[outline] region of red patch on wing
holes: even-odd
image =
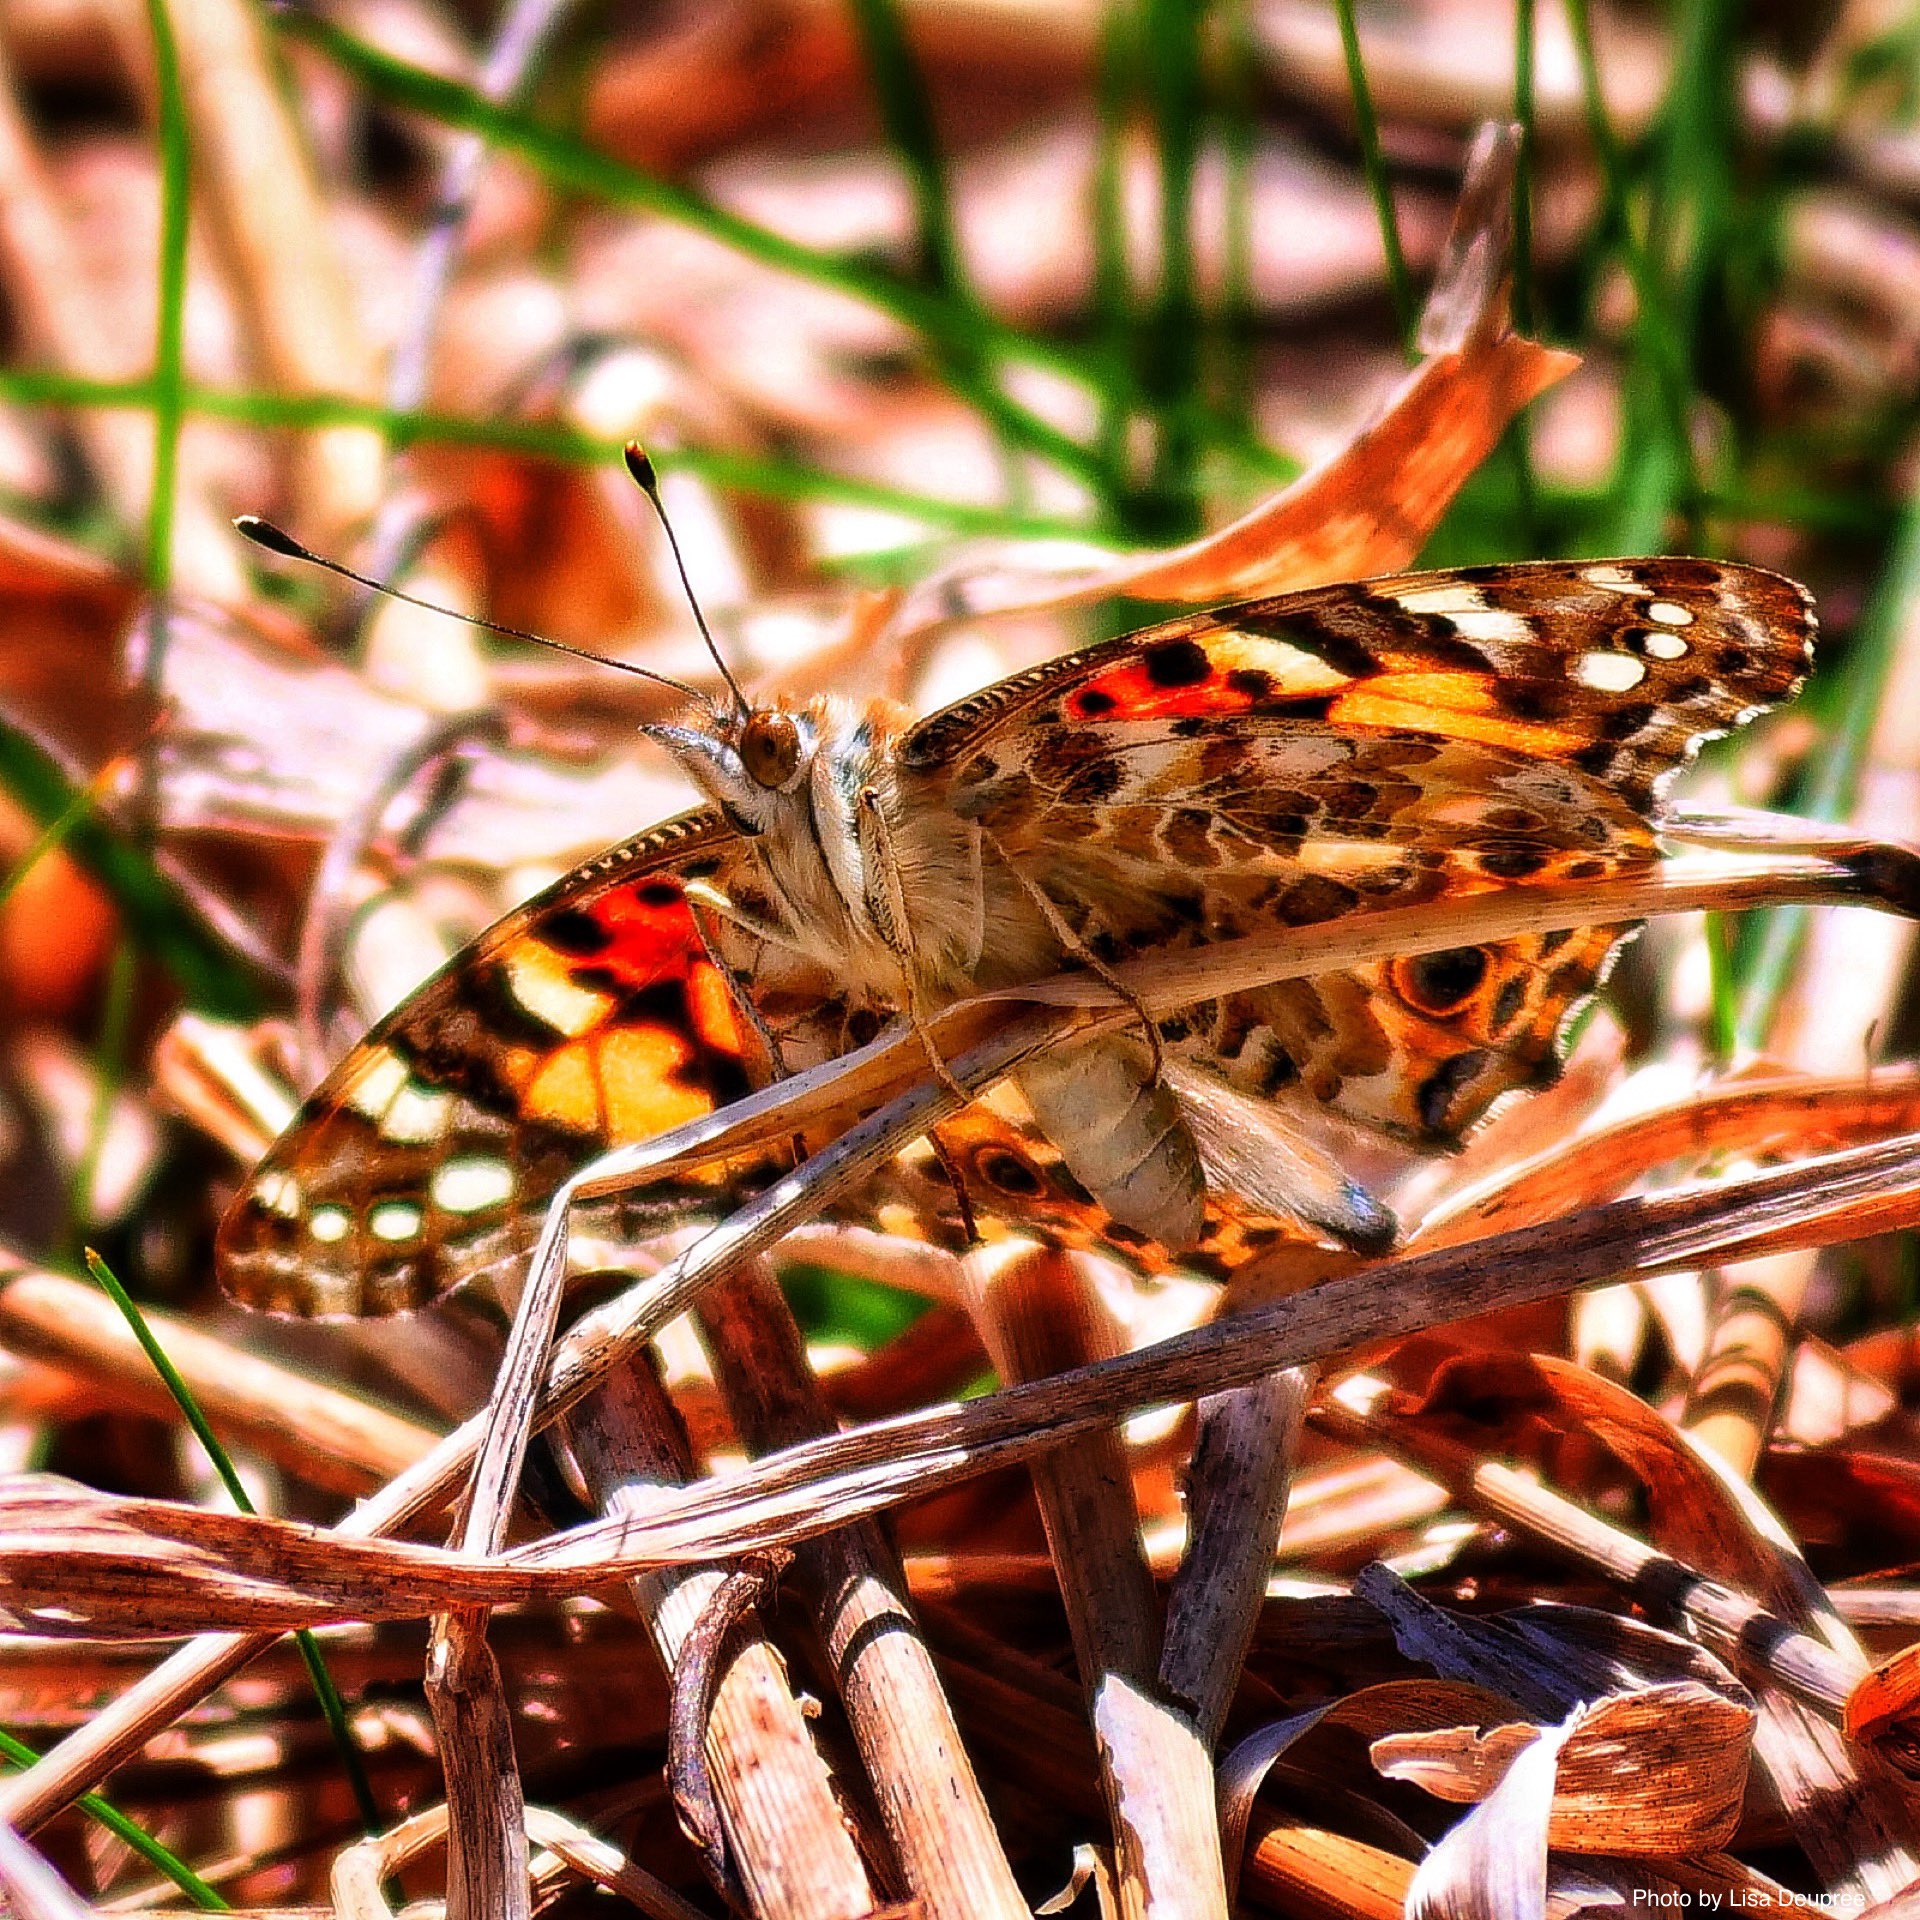
[[[1083,720],[1236,716],[1259,710],[1299,716],[1323,714],[1328,698],[1352,684],[1351,677],[1292,648],[1280,649],[1256,636],[1216,628],[1203,634],[1168,637],[1145,644],[1075,688],[1064,701],[1068,715]]]

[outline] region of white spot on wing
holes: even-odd
[[[458,1214],[474,1213],[500,1205],[512,1197],[515,1181],[510,1167],[502,1161],[482,1156],[468,1156],[449,1161],[434,1174],[430,1186],[430,1195],[435,1205],[448,1212]]]
[[[1582,684],[1597,691],[1613,693],[1625,692],[1639,684],[1646,674],[1646,668],[1642,662],[1627,654],[1597,651],[1583,654],[1574,668],[1575,678]]]
[[[327,1205],[315,1209],[309,1223],[309,1232],[314,1239],[324,1244],[335,1244],[345,1239],[351,1230],[351,1218],[346,1209],[336,1205]]]
[[[1689,609],[1676,603],[1658,600],[1649,604],[1646,610],[1648,618],[1665,625],[1674,626],[1686,626],[1693,623],[1694,615]]]
[[[509,958],[507,968],[512,993],[523,1008],[567,1037],[577,1037],[599,1022],[613,1005],[609,996],[578,986],[552,963]]]
[[[1447,584],[1394,593],[1390,597],[1406,611],[1417,614],[1450,616],[1485,609],[1485,601],[1478,587],[1468,583],[1452,582]]]
[[[1656,631],[1648,634],[1642,644],[1642,651],[1652,658],[1670,661],[1684,656],[1688,650],[1688,643],[1678,634]]]
[[[1524,643],[1533,638],[1534,628],[1526,616],[1508,610],[1483,608],[1463,612],[1453,616],[1454,628],[1464,638],[1471,641],[1506,643]]]
[[[446,1130],[452,1106],[451,1095],[423,1087],[417,1082],[409,1081],[389,1104],[379,1124],[383,1139],[404,1144],[424,1144],[440,1138]]]
[[[412,1202],[390,1201],[373,1207],[368,1217],[368,1229],[378,1239],[391,1243],[402,1242],[413,1238],[419,1233],[423,1220],[422,1210]]]
[[[1581,577],[1586,583],[1612,591],[1634,593],[1641,590],[1639,582],[1627,570],[1615,565],[1600,564],[1584,569]]]
[[[282,1172],[266,1176],[255,1187],[255,1197],[260,1205],[287,1218],[297,1218],[301,1208],[301,1192],[297,1180],[290,1174]]]
[[[357,1077],[347,1095],[347,1104],[364,1116],[377,1122],[382,1119],[394,1098],[406,1084],[410,1074],[405,1063],[390,1051],[383,1049],[374,1054]]]

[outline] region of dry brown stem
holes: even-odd
[[[775,1648],[759,1634],[735,1636],[712,1693],[705,1752],[725,1831],[728,1863],[759,1915],[796,1920],[857,1920],[879,1904],[838,1808],[831,1782]],[[645,1513],[663,1488],[686,1481],[694,1467],[672,1405],[644,1362],[615,1374],[567,1428],[568,1445],[594,1497],[610,1514]],[[630,1588],[664,1667],[674,1673],[725,1575],[719,1568],[688,1567],[637,1576]]]
[[[821,1637],[901,1869],[929,1920],[1017,1920],[1027,1914],[906,1593],[902,1570],[878,1526],[863,1521],[809,1542],[798,1551],[797,1573],[817,1611]],[[722,1279],[705,1297],[698,1312],[736,1425],[755,1452],[769,1451],[833,1431],[834,1424],[807,1361],[790,1309],[764,1263],[755,1262]]]
[[[1308,1369],[1283,1371],[1237,1391],[1207,1396],[1198,1403],[1194,1449],[1186,1485],[1190,1537],[1170,1593],[1158,1678],[1171,1697],[1185,1705],[1206,1745],[1217,1742],[1254,1633],[1285,1517],[1303,1416],[1314,1378]]]
[[[1140,1543],[1139,1526],[1121,1435],[1110,1428],[1090,1432],[1031,1464],[1032,1473],[1096,1733],[1117,1845],[1118,1892],[1123,1912],[1161,1920],[1226,1914],[1227,1902],[1214,1809],[1207,1735],[1161,1695],[1158,1682],[1160,1627],[1158,1604]],[[1001,1257],[980,1253],[969,1262],[983,1337],[1003,1379],[1019,1382],[1117,1357],[1120,1336],[1088,1281],[1069,1258],[1050,1250],[1016,1248]]]

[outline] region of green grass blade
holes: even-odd
[[[1678,477],[1662,484],[1698,491],[1688,423],[1688,375],[1677,334],[1667,312],[1667,298],[1634,220],[1625,155],[1606,106],[1587,0],[1567,0],[1567,11],[1581,77],[1584,112],[1599,166],[1603,192],[1599,232],[1613,240],[1634,289],[1637,315],[1634,337],[1644,379],[1650,383],[1656,428],[1667,439],[1666,463]],[[1608,543],[1632,548],[1634,541]]]
[[[97,1252],[90,1248],[84,1254],[87,1269],[125,1317],[135,1337],[209,1459],[239,1512],[251,1515],[256,1511],[234,1466],[197,1403],[189,1385],[174,1366],[122,1282]],[[303,1629],[294,1636],[336,1743],[366,1831],[378,1832],[384,1825],[347,1718],[344,1703],[326,1666],[314,1634]]]
[[[1515,61],[1513,113],[1521,131],[1512,187],[1512,304],[1515,329],[1530,336],[1536,332],[1536,304],[1534,294],[1532,196],[1534,146],[1536,137],[1535,84],[1536,0],[1515,0]],[[1539,550],[1537,483],[1534,469],[1528,415],[1523,411],[1510,425],[1503,439],[1514,468],[1516,543],[1521,553]]]
[[[1046,365],[1070,377],[1098,382],[1101,370],[1087,356],[1043,342],[999,322],[979,305],[950,297],[865,259],[813,249],[733,212],[693,190],[626,165],[473,90],[387,56],[309,12],[277,12],[275,21],[380,94],[450,125],[481,134],[501,150],[520,156],[557,185],[619,205],[659,214],[700,231],[761,263],[849,294],[900,320],[929,343],[935,368],[959,396],[980,411],[1002,434],[1097,489],[1104,479],[1096,454],[1028,408],[1011,400],[979,371],[983,354],[994,353]]]
[[[886,138],[909,184],[915,211],[917,264],[925,283],[949,295],[968,299],[966,273],[958,244],[944,159],[925,81],[895,0],[848,0],[863,47]]]
[[[212,1912],[231,1912],[231,1905],[220,1893],[112,1803],[96,1793],[81,1793],[74,1804],[175,1885],[200,1909]],[[22,1769],[32,1766],[41,1756],[35,1749],[5,1730],[0,1730],[0,1757]]]
[[[1223,277],[1217,327],[1220,343],[1218,376],[1221,404],[1243,423],[1251,419],[1254,379],[1253,351],[1256,321],[1253,275],[1254,170],[1259,119],[1260,54],[1249,0],[1217,0],[1222,29],[1223,73],[1218,124],[1225,169],[1225,230],[1223,238]]]
[[[156,628],[147,671],[150,691],[158,688],[162,671],[164,644],[164,601],[171,585],[173,528],[177,493],[177,457],[183,417],[183,351],[189,215],[189,150],[187,120],[176,44],[166,0],[146,0],[153,39],[158,100],[162,222],[158,266],[158,306],[153,383],[154,397],[155,462],[147,530],[147,583],[156,601]]]
[[[474,447],[580,465],[617,463],[625,443],[548,421],[520,421],[391,408],[345,396],[206,388],[188,381],[182,390],[186,415],[218,418],[266,430],[316,431],[340,425],[372,427],[398,442]],[[945,499],[833,472],[796,461],[693,448],[661,449],[653,455],[661,471],[692,471],[719,485],[772,498],[825,501],[873,507],[952,531],[1016,538],[1089,537],[1096,529],[1081,521]],[[153,405],[152,381],[104,381],[24,369],[0,369],[0,396],[30,403],[142,409]],[[1292,465],[1271,452],[1264,457],[1276,470],[1291,474]]]
[[[1399,233],[1391,190],[1356,25],[1353,0],[1335,0],[1366,182],[1375,206],[1384,249],[1389,290],[1402,342],[1412,356],[1417,313],[1411,281]]]
[[[1138,388],[1127,367],[1100,349],[1027,334],[976,304],[950,298],[864,258],[810,248],[730,211],[692,190],[627,165],[512,108],[495,105],[472,90],[381,53],[309,12],[286,9],[274,19],[382,97],[456,127],[484,134],[499,150],[514,154],[561,189],[677,220],[757,261],[862,299],[956,356],[951,366],[964,367],[971,355],[1034,365],[1099,391],[1111,386],[1132,404],[1140,403]],[[954,389],[1020,442],[1101,493],[1107,477],[1097,453],[997,392],[990,381]],[[1198,436],[1265,476],[1289,477],[1298,467],[1214,410],[1188,397],[1174,411]]]
[[[1130,503],[1135,530],[1151,539],[1175,539],[1193,532],[1199,521],[1195,466],[1197,447],[1189,419],[1178,412],[1178,402],[1199,390],[1201,333],[1193,247],[1193,189],[1204,116],[1200,54],[1200,5],[1197,0],[1144,0],[1142,20],[1144,82],[1158,145],[1160,280],[1140,343],[1139,382],[1159,428],[1149,492]]]
[[[1581,77],[1583,110],[1598,162],[1608,218],[1631,240],[1631,221],[1625,157],[1607,108],[1600,78],[1588,0],[1564,0]]]
[[[1837,822],[1847,819],[1856,796],[1903,625],[1920,599],[1920,500],[1908,506],[1883,573],[1847,653],[1840,711],[1830,739],[1808,761],[1813,771],[1808,786],[1795,797],[1795,810],[1818,821]],[[1735,1029],[1743,1045],[1764,1047],[1804,946],[1810,909],[1784,907],[1750,918],[1742,952]]]
[[[94,793],[89,787],[76,789],[72,799],[44,829],[0,882],[0,910],[4,910],[7,903],[40,863],[59,848],[79,824],[93,812],[98,803]]]
[[[1137,95],[1138,54],[1133,0],[1107,0],[1099,43],[1095,100],[1098,126],[1093,191],[1095,269],[1093,304],[1095,336],[1111,360],[1122,363],[1132,354],[1136,318],[1126,232],[1124,179],[1129,125]],[[1128,485],[1130,402],[1118,386],[1110,383],[1102,392],[1099,446],[1108,473],[1110,494],[1117,496]]]
[[[1513,313],[1516,330],[1530,335],[1534,330],[1532,187],[1536,126],[1535,76],[1536,0],[1515,0],[1514,118],[1522,131],[1514,168],[1512,234],[1513,256]]]
[[[125,1075],[137,977],[137,954],[133,944],[124,937],[115,944],[106,985],[101,1030],[95,1050],[95,1088],[84,1146],[75,1167],[68,1198],[69,1251],[79,1249],[94,1220],[93,1201],[98,1169],[111,1127],[114,1102]]]
[[[1704,0],[1677,11],[1673,73],[1663,110],[1648,232],[1668,236],[1666,257],[1649,247],[1645,269],[1636,279],[1635,363],[1629,385],[1623,515],[1618,544],[1627,551],[1664,543],[1667,522],[1677,513],[1687,520],[1688,545],[1697,543],[1702,501],[1688,424],[1703,348],[1701,334],[1709,289],[1723,274],[1734,231],[1733,157],[1736,149],[1738,55],[1731,31],[1738,14],[1734,0]]]

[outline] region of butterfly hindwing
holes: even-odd
[[[1804,590],[1757,568],[1690,559],[1523,563],[1337,585],[1186,617],[1019,675],[922,723],[904,742],[901,759],[1048,894],[1097,958],[1502,887],[1593,880],[1657,857],[1653,817],[1662,785],[1700,743],[1789,694],[1807,670],[1813,622]],[[1298,1083],[1344,1116],[1434,1145],[1454,1141],[1500,1093],[1549,1078],[1567,1012],[1594,990],[1622,928],[1491,944],[1273,986],[1188,1008],[1162,1028],[1163,1040],[1255,1094]]]

